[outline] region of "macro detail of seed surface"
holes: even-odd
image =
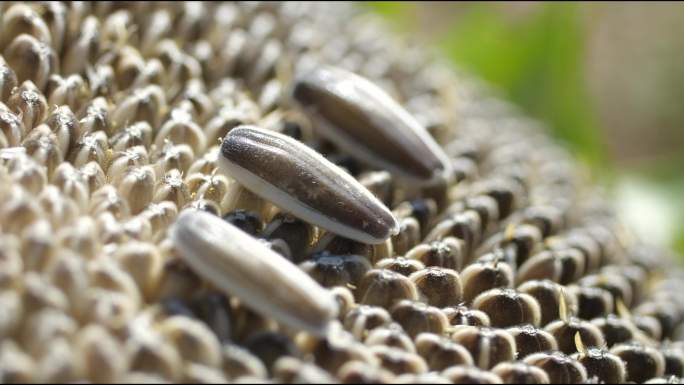
[[[680,383],[684,374],[684,276],[671,252],[645,243],[623,224],[610,196],[600,193],[570,153],[517,108],[491,94],[488,85],[447,66],[420,47],[398,36],[354,3],[258,2],[5,2],[0,5],[0,383],[557,383]]]
[[[382,242],[398,231],[398,224],[395,218],[381,202],[349,175],[311,149],[293,139],[281,134],[249,126],[241,126],[232,130],[223,141],[219,164],[222,170],[256,193],[295,215],[340,235],[366,243],[378,243]]]

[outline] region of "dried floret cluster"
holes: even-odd
[[[347,4],[249,2],[239,3],[187,2],[9,2],[0,6],[0,383],[51,382],[517,383],[677,383],[684,374],[684,346],[677,341],[684,332],[684,277],[667,251],[645,245],[620,223],[607,200],[568,153],[510,105],[492,96],[487,87],[437,61],[420,49],[394,37],[374,19]]]

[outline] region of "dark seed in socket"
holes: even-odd
[[[526,357],[523,361],[524,363],[538,367],[545,371],[552,383],[563,384],[580,384],[585,382],[588,376],[586,370],[582,364],[560,352],[553,353],[537,353]]]
[[[460,303],[462,298],[462,286],[460,278],[457,272],[453,270],[436,267],[429,267],[429,268],[413,273],[409,278],[416,286],[420,297],[424,299],[429,305],[440,307],[452,306]]]
[[[533,256],[520,266],[516,278],[518,284],[531,280],[538,279],[548,279],[564,285],[571,283],[581,277],[584,272],[584,258],[581,252],[575,249],[567,249],[556,251],[545,251]]]
[[[499,262],[495,261],[479,261],[472,264],[465,268],[460,274],[464,290],[464,300],[468,303],[474,300],[477,296],[486,291],[496,288],[508,288],[512,287],[514,274],[512,268],[507,264],[503,262]]]
[[[490,326],[491,322],[487,314],[478,310],[473,310],[465,306],[460,305],[442,309],[451,325],[455,326],[459,325],[468,326]]]
[[[557,244],[552,244],[551,248],[564,248],[571,247],[579,250],[585,255],[585,271],[588,273],[592,273],[600,267],[601,261],[601,250],[599,244],[591,237],[581,230],[576,230],[563,235]]]
[[[364,339],[368,332],[376,328],[388,325],[392,322],[392,318],[387,310],[381,307],[365,305],[360,305],[350,310],[345,317],[343,324],[344,328],[356,338],[359,339]]]
[[[410,215],[417,219],[420,225],[422,237],[426,236],[429,230],[429,226],[432,221],[437,213],[437,205],[433,200],[429,199],[416,199],[409,202],[411,209],[411,214]]]
[[[223,218],[225,221],[233,225],[243,231],[253,236],[258,235],[261,231],[263,227],[263,223],[261,219],[257,213],[247,211],[240,209],[238,209],[233,211],[226,214]]]
[[[300,262],[304,260],[308,254],[309,248],[314,241],[315,233],[313,227],[303,221],[285,213],[278,213],[264,229],[261,235],[268,239],[281,239],[289,246],[294,262]]]
[[[526,324],[531,324],[535,326],[539,326],[541,318],[540,308],[538,302],[531,296],[527,294],[523,294],[511,289],[492,289],[481,294],[473,300],[472,308],[482,311],[488,315],[491,321],[491,326],[502,328]]]
[[[363,304],[379,306],[389,309],[395,302],[404,299],[413,300],[417,300],[418,296],[415,286],[411,280],[404,276],[389,270],[381,270],[376,269],[369,270],[361,280],[356,291],[357,302]]]
[[[535,353],[558,350],[558,346],[554,337],[549,333],[541,329],[538,329],[530,325],[526,325],[510,328],[506,330],[515,340],[517,349],[517,358],[521,359],[527,356]]]
[[[294,100],[317,122],[315,126],[321,133],[348,153],[365,162],[415,182],[431,184],[450,173],[449,160],[440,147],[421,124],[380,88],[364,78],[345,70],[328,66],[320,66],[297,76],[292,93]]]
[[[461,240],[463,243],[466,259],[469,260],[475,248],[479,244],[482,233],[482,225],[478,212],[471,210],[465,212],[453,215],[443,220],[432,229],[425,239],[426,242],[433,242],[448,237],[452,237]]]
[[[541,233],[536,227],[528,225],[517,225],[510,227],[511,231],[506,230],[498,233],[489,238],[478,250],[477,254],[490,251],[499,248],[514,254],[515,266],[520,266],[532,256],[537,250],[542,239]]]
[[[386,269],[400,274],[407,277],[414,273],[419,271],[425,269],[425,265],[421,261],[413,259],[408,259],[400,256],[395,258],[386,258],[381,260],[376,263],[376,268],[381,269]]]
[[[518,291],[529,295],[536,299],[540,306],[541,316],[541,321],[540,325],[544,326],[553,321],[560,318],[560,313],[559,313],[561,297],[562,295],[567,306],[571,308],[576,308],[576,299],[572,293],[567,291],[560,285],[549,280],[536,280],[523,283],[517,289]]]
[[[605,274],[613,274],[625,277],[630,284],[632,291],[632,304],[637,304],[641,302],[641,298],[644,293],[644,282],[646,282],[648,278],[646,270],[640,266],[636,265],[627,265],[623,266],[617,265],[610,265],[602,268],[601,272]]]
[[[220,289],[242,300],[246,304],[260,313],[298,329],[304,329],[315,334],[324,333],[332,319],[336,317],[336,304],[331,294],[320,286],[304,272],[245,232],[213,215],[198,210],[185,210],[179,215],[176,223],[171,230],[173,245],[185,263],[201,276]]]
[[[514,360],[516,353],[516,346],[515,341],[512,336],[505,331],[500,329],[495,329],[475,327],[463,327],[456,330],[451,337],[453,341],[462,345],[470,352],[474,361],[475,365],[482,369],[488,370],[502,362]]]
[[[414,353],[410,353],[399,349],[386,346],[374,346],[370,348],[370,352],[380,361],[380,366],[397,375],[408,374],[418,374],[427,372],[428,368],[422,357]]]
[[[223,294],[219,292],[210,292],[196,299],[190,304],[194,312],[200,320],[204,321],[207,326],[213,331],[221,343],[230,342],[232,333],[232,313],[228,298]]]
[[[286,356],[297,357],[301,354],[298,350],[294,342],[287,336],[283,334],[274,332],[262,332],[251,335],[245,342],[243,346],[263,362],[267,369],[272,370],[274,363],[280,358]]]
[[[662,338],[662,328],[659,321],[654,317],[650,316],[636,315],[632,315],[632,321],[637,328],[643,332],[647,336],[655,341],[660,341]]]
[[[416,349],[412,340],[406,333],[400,325],[396,323],[393,323],[387,326],[377,328],[370,331],[364,341],[364,344],[368,346],[387,346],[403,350],[414,354]]]
[[[613,302],[613,297],[610,292],[601,288],[580,286],[573,285],[567,288],[567,292],[574,296],[577,301],[577,314],[578,318],[588,320],[604,316],[613,312],[614,307]]]
[[[630,283],[626,278],[615,274],[594,274],[583,277],[578,283],[580,286],[601,288],[611,293],[614,306],[617,306],[618,301],[622,301],[622,303],[630,309],[632,302],[632,292]]]
[[[653,348],[644,346],[636,343],[622,344],[614,346],[609,352],[619,357],[625,364],[627,368],[627,381],[635,383],[642,383],[650,379],[663,376],[665,372],[665,360],[663,354],[659,351]]]
[[[330,334],[324,339],[314,339],[303,343],[298,340],[300,346],[304,346],[303,350],[311,355],[319,366],[331,373],[336,373],[346,363],[350,361],[357,360],[364,362],[373,362],[371,354],[366,346],[356,341],[347,333],[341,330],[337,330],[338,335]]]
[[[675,376],[680,377],[684,376],[684,352],[678,349],[668,348],[662,350],[662,353],[665,359],[666,368],[665,369],[665,374],[669,376]]]
[[[571,317],[569,320],[558,320],[551,323],[545,327],[545,330],[555,337],[558,344],[559,350],[566,354],[576,353],[577,349],[575,337],[578,332],[584,344],[588,347],[599,347],[604,345],[605,341],[602,333],[600,329],[591,323]]]
[[[482,370],[475,367],[459,366],[447,369],[441,375],[454,384],[500,384],[504,382],[499,376],[489,371]]]
[[[371,266],[367,258],[356,255],[333,255],[326,252],[322,252],[316,254],[310,259],[300,264],[300,268],[306,272],[320,284],[325,287],[344,286],[351,285],[355,287]]]
[[[549,378],[545,371],[537,367],[520,362],[505,362],[498,365],[490,371],[501,378],[504,384],[549,384],[550,382]]]
[[[407,300],[402,300],[394,305],[390,311],[393,320],[401,325],[408,334],[413,338],[422,333],[443,334],[449,325],[446,317],[441,310],[435,307],[429,306],[424,303]]]
[[[592,320],[591,323],[600,329],[609,348],[617,344],[629,342],[633,339],[637,333],[634,326],[630,321],[611,314],[605,317],[597,318]]]
[[[486,180],[476,183],[473,187],[473,195],[486,195],[492,197],[497,201],[499,212],[499,218],[504,219],[508,217],[520,203],[520,201],[523,197],[524,193],[519,185],[510,178],[497,177],[497,178]]]
[[[471,366],[474,364],[471,356],[467,349],[462,346],[455,343],[447,338],[429,333],[423,333],[416,336],[416,350],[425,360],[431,371],[440,371],[448,369],[450,367],[460,365]]]
[[[417,220],[412,217],[399,218],[399,231],[396,235],[392,237],[392,243],[394,251],[397,255],[403,255],[419,243],[421,239],[420,226]]]
[[[463,265],[465,257],[463,243],[461,240],[452,237],[448,237],[440,240],[428,243],[424,243],[416,246],[406,253],[406,258],[410,259],[414,259],[419,261],[426,266],[435,266],[442,267],[459,271]]]
[[[389,383],[394,379],[394,375],[389,371],[358,361],[352,361],[343,365],[338,371],[337,376],[340,382],[344,384],[382,384]]]
[[[228,175],[234,178],[248,189],[283,209],[304,220],[337,234],[360,242],[374,244],[381,243],[398,232],[398,223],[389,210],[374,196],[351,176],[304,144],[284,135],[252,126],[240,126],[230,131],[223,141],[219,163],[219,168]]]
[[[627,371],[624,364],[620,358],[604,350],[595,348],[590,348],[585,352],[575,354],[571,357],[581,363],[586,369],[589,378],[597,378],[601,383],[612,384],[619,384],[624,383]]]
[[[634,311],[634,315],[643,315],[655,317],[660,322],[662,333],[662,338],[672,338],[677,327],[682,321],[683,313],[670,303],[663,301],[656,301],[658,300],[641,303]]]
[[[478,212],[483,230],[483,235],[486,235],[492,229],[499,219],[499,214],[497,202],[492,197],[485,195],[480,195],[465,200],[465,208],[467,208]]]

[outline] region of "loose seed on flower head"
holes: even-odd
[[[263,313],[291,326],[319,334],[324,333],[328,323],[335,315],[336,305],[332,296],[299,269],[245,233],[217,217],[200,211],[183,211],[179,217],[171,232],[174,244],[186,263],[205,278],[218,287],[244,300],[247,305]]]
[[[293,97],[305,111],[318,120],[317,128],[326,136],[346,151],[365,162],[372,164],[408,179],[424,183],[433,183],[450,174],[450,165],[447,157],[426,130],[406,111],[381,89],[364,78],[345,70],[328,66],[322,66],[306,72],[302,72],[295,82],[293,89]]]
[[[220,168],[249,189],[298,217],[338,234],[361,242],[375,244],[382,243],[398,231],[398,225],[396,219],[383,204],[353,178],[310,148],[284,135],[249,126],[242,126],[234,129],[225,137],[221,150]]]

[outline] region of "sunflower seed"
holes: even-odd
[[[307,146],[285,135],[251,126],[241,126],[232,130],[223,141],[219,163],[219,168],[242,184],[248,189],[285,210],[302,219],[337,234],[360,242],[374,244],[382,243],[398,231],[398,223],[389,210],[375,197],[352,177]]]
[[[450,162],[444,152],[420,123],[380,88],[364,78],[345,70],[329,66],[322,66],[301,74],[296,78],[292,94],[294,100],[316,120],[315,128],[345,151],[359,159],[376,167],[385,169],[414,183],[431,184],[440,180],[450,172]]]
[[[172,229],[171,236],[175,246],[183,259],[193,270],[219,288],[239,298],[248,306],[263,314],[292,327],[305,330],[318,335],[324,334],[330,321],[336,316],[336,304],[331,294],[320,286],[304,272],[254,238],[216,216],[198,210],[185,210],[180,215],[177,222]]]

